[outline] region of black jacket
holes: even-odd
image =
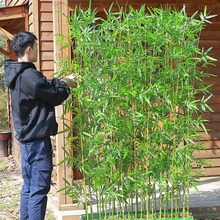
[[[25,62],[19,62],[10,60],[4,61],[5,71],[5,79],[7,87],[10,89],[11,93],[12,115],[13,114],[14,127],[16,132],[16,139],[20,141],[31,141],[57,134],[57,123],[55,117],[55,110],[54,106],[60,105],[64,100],[66,100],[70,92],[68,85],[64,82],[56,78],[52,79],[49,83],[46,78],[43,74],[38,71],[33,63]]]

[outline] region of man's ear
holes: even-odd
[[[25,51],[25,52],[29,53],[31,50],[31,48],[32,47],[28,46]]]

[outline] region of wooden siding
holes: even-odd
[[[52,0],[39,0],[39,30],[40,48],[39,46],[41,56],[40,61],[41,72],[48,78],[51,78],[54,73],[54,58],[53,37],[53,21],[52,4]]]
[[[204,118],[208,120],[205,127],[209,130],[208,134],[202,133],[203,141],[205,149],[199,152],[197,152],[193,155],[197,158],[206,158],[208,163],[213,167],[206,167],[206,174],[210,176],[219,176],[220,174],[220,114],[220,70],[220,16],[219,18],[220,12],[220,1],[216,1],[208,2],[202,1],[201,4],[197,4],[198,10],[203,10],[206,3],[209,11],[213,14],[217,14],[218,16],[212,20],[212,24],[207,26],[202,32],[200,40],[200,46],[206,49],[212,47],[211,55],[218,60],[215,66],[210,67],[206,70],[209,72],[215,74],[215,77],[212,77],[205,80],[206,85],[213,84],[212,88],[209,90],[213,93],[213,97],[209,100],[209,104],[214,111],[212,114],[211,112],[204,114]]]
[[[38,0],[32,0],[28,1],[28,6],[29,10],[28,17],[28,21],[29,21],[27,30],[33,33],[34,33],[37,38],[37,44],[40,45],[39,34],[39,5]],[[40,51],[38,54],[38,58],[36,63],[35,64],[38,70],[40,70]]]
[[[199,1],[191,0],[142,0],[136,1],[136,0],[93,0],[92,3],[92,9],[96,8],[99,13],[104,15],[103,9],[108,9],[110,5],[114,2],[113,9],[113,10],[117,11],[118,10],[118,6],[124,6],[128,8],[127,6],[130,5],[135,8],[140,8],[141,5],[145,4],[146,6],[153,7],[159,7],[163,6],[168,5],[174,9],[180,9],[185,5],[187,9],[187,12],[190,14],[194,13],[197,9],[202,10],[203,10],[205,5],[208,5],[212,12],[216,13],[218,11],[215,5],[219,3],[219,1],[217,0],[201,0]],[[83,9],[87,9],[89,5],[89,0],[69,0],[69,5],[72,10],[74,9],[76,5],[80,6]]]

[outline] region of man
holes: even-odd
[[[12,48],[18,57],[18,61],[6,60],[5,63],[5,78],[7,87],[10,89],[11,97],[12,110],[14,126],[16,132],[15,137],[20,143],[20,147],[22,158],[22,176],[24,183],[21,191],[20,208],[20,220],[43,220],[45,216],[47,201],[47,195],[50,189],[51,174],[53,166],[52,161],[52,149],[50,137],[52,135],[56,135],[57,131],[57,123],[55,117],[55,110],[54,106],[60,105],[69,96],[70,92],[68,84],[63,80],[53,78],[51,82],[48,82],[45,76],[37,70],[33,62],[37,61],[38,48],[36,36],[29,32],[18,32],[12,40]]]

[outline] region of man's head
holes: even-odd
[[[30,32],[27,32],[23,31],[18,33],[13,37],[11,44],[13,50],[20,60],[21,61],[32,62],[36,62],[37,60],[37,52],[38,52],[36,40],[37,40],[36,36]]]

